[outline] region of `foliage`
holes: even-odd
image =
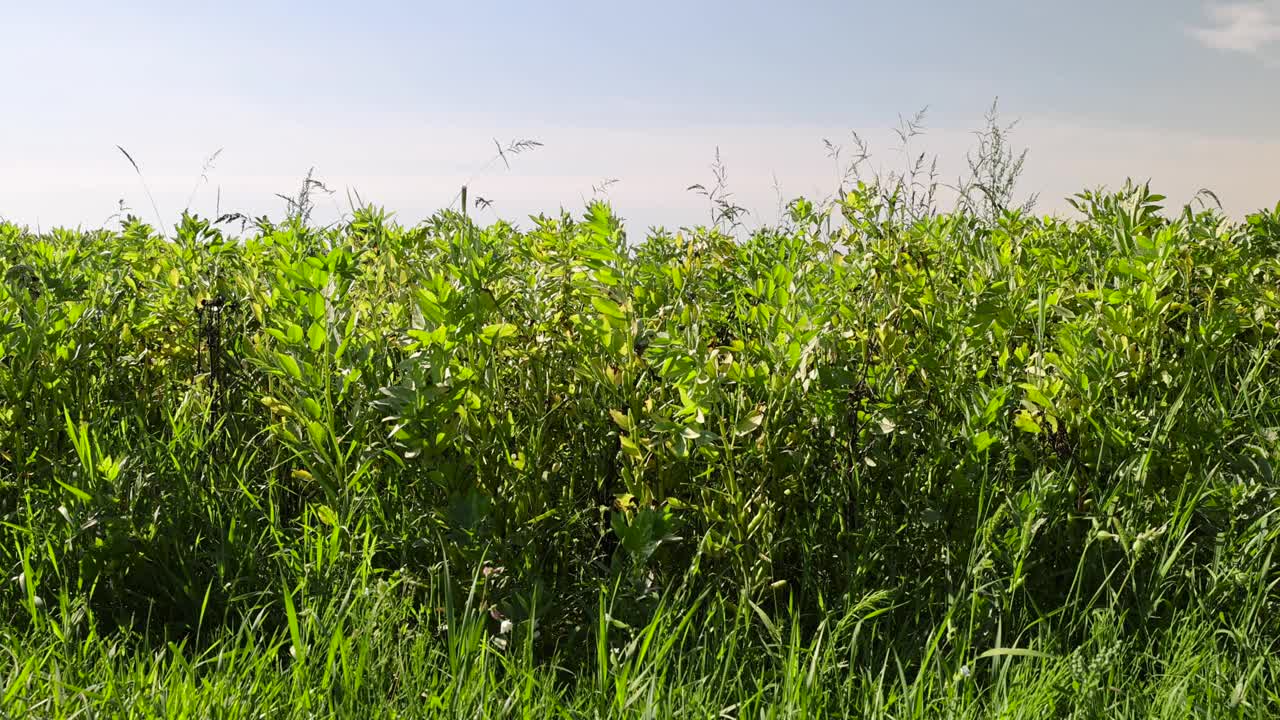
[[[655,707],[670,717],[761,714],[1125,716],[1275,713],[1280,635],[1276,564],[1280,411],[1280,206],[1235,223],[1212,208],[1169,215],[1146,185],[1076,195],[1081,220],[1033,216],[993,200],[953,213],[902,212],[900,195],[860,181],[832,206],[794,200],[783,225],[736,239],[719,227],[655,233],[633,245],[606,204],[592,203],[583,217],[537,216],[528,230],[445,211],[412,228],[369,206],[327,229],[306,224],[307,184],[281,224],[262,217],[243,239],[186,214],[169,240],[131,216],[115,230],[31,232],[0,224],[0,558],[15,579],[0,601],[9,666],[0,712],[60,716],[85,705],[142,715],[209,714],[219,701],[261,712],[412,715],[419,703],[456,713],[627,716]]]

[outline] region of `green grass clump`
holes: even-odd
[[[628,242],[619,220],[601,203],[581,216],[536,217],[528,230],[445,211],[411,228],[368,206],[334,227],[262,219],[242,238],[186,215],[169,240],[132,216],[117,230],[32,232],[0,223],[0,559],[12,579],[0,595],[0,714],[10,717],[1271,717],[1280,712],[1280,573],[1276,568],[1280,437],[1280,206],[1236,223],[1213,209],[1167,213],[1145,186],[1077,195],[1078,221],[1006,210],[909,213],[893,193],[862,184],[832,204],[793,201],[781,223],[739,239],[707,226]]]

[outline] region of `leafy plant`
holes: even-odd
[[[1280,462],[1280,207],[1236,222],[1206,202],[1172,212],[1146,182],[1074,196],[1078,218],[1035,217],[1010,194],[1021,162],[992,116],[966,200],[952,212],[938,208],[931,163],[917,155],[903,174],[849,180],[829,202],[792,200],[780,225],[745,233],[717,157],[709,224],[632,239],[606,203],[534,218],[528,229],[447,209],[412,227],[360,199],[345,219],[321,228],[308,222],[319,183],[309,178],[279,221],[261,217],[242,238],[190,213],[166,234],[126,214],[115,230],[38,232],[0,223],[0,558],[14,579],[0,599],[1,715],[67,717],[75,713],[203,715],[243,710],[285,716],[525,713],[536,716],[938,716],[1269,716],[1280,706],[1276,464]],[[498,144],[497,162],[537,144]],[[921,129],[916,117],[902,126],[904,145]]]

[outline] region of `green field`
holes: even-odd
[[[860,184],[829,203],[792,202],[774,228],[730,234],[725,211],[713,226],[629,234],[605,204],[508,225],[446,210],[410,228],[368,205],[333,226],[315,227],[303,213],[241,225],[189,217],[163,231],[130,215],[110,230],[40,232],[0,223],[0,564],[0,716],[13,718],[824,717],[1227,718],[1280,716],[1280,236],[1280,207],[1234,220],[1206,203],[1172,208],[1142,185],[1080,194],[1069,217],[992,208],[925,213],[880,186]]]

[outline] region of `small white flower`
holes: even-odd
[[[960,675],[965,678],[971,677],[971,671],[968,665],[963,665],[960,669]]]
[[[499,630],[499,634],[507,634],[511,632],[513,628],[513,624],[511,620],[507,619],[501,621]]]

